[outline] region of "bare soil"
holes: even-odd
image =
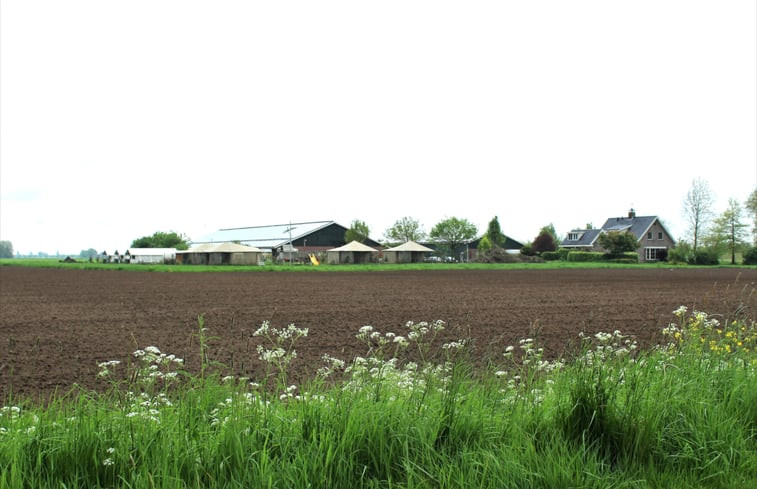
[[[264,373],[254,348],[261,341],[251,335],[265,319],[280,328],[292,323],[309,329],[309,335],[296,345],[298,357],[292,367],[295,379],[303,379],[322,365],[320,358],[325,353],[346,359],[366,352],[355,336],[359,327],[369,324],[380,330],[406,334],[405,322],[443,320],[449,325],[440,340],[473,337],[477,358],[498,360],[505,347],[524,337],[537,336],[549,356],[560,356],[580,332],[615,331],[634,335],[643,346],[659,341],[659,330],[673,319],[672,311],[681,305],[723,315],[732,314],[741,303],[742,312],[757,316],[755,293],[750,294],[757,285],[757,269],[617,269],[553,270],[464,270],[308,273],[262,272],[198,273],[157,273],[122,271],[43,269],[0,266],[0,404],[9,397],[44,398],[55,392],[62,395],[76,384],[86,389],[104,389],[104,382],[96,378],[98,362],[116,359],[126,361],[134,350],[151,345],[185,358],[188,371],[197,372],[200,365],[197,341],[198,316],[203,315],[211,339],[210,359],[226,365],[225,372],[257,378]]]

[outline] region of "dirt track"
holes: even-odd
[[[9,394],[34,397],[68,389],[74,382],[92,389],[103,385],[96,380],[97,362],[115,359],[125,360],[133,350],[151,345],[186,359],[188,369],[197,370],[199,363],[195,339],[198,315],[203,315],[212,337],[210,358],[228,365],[233,373],[255,377],[261,373],[251,334],[267,318],[278,328],[292,322],[311,331],[297,346],[296,372],[303,376],[321,366],[320,357],[325,353],[344,358],[366,353],[354,337],[360,326],[370,324],[381,330],[404,334],[406,321],[441,320],[448,322],[447,338],[474,337],[480,358],[501,353],[504,347],[537,331],[549,355],[558,355],[579,332],[619,331],[636,335],[643,345],[656,340],[659,329],[673,318],[671,312],[682,304],[716,314],[728,314],[757,283],[756,269],[526,270],[468,271],[464,270],[357,273],[297,273],[269,272],[195,273],[165,273],[40,269],[0,266],[0,405]],[[754,318],[757,309],[754,293],[746,304]]]

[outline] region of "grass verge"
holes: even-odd
[[[56,399],[44,408],[7,399],[0,411],[0,488],[185,487],[450,488],[553,488],[557,487],[620,488],[749,488],[757,486],[757,329],[753,318],[734,316],[720,323],[703,312],[680,309],[675,313],[678,320],[663,331],[667,344],[641,352],[633,339],[616,332],[580,337],[580,347],[568,358],[547,362],[537,342],[527,337],[503,351],[500,362],[482,371],[471,368],[474,351],[468,338],[437,345],[436,336],[445,326],[443,322],[411,323],[399,334],[364,326],[355,335],[366,347],[366,355],[348,361],[326,356],[317,376],[305,385],[289,385],[286,368],[296,357],[296,343],[306,339],[308,331],[292,325],[279,330],[265,323],[256,331],[258,359],[268,366],[262,379],[218,378],[210,364],[195,378],[182,372],[183,361],[152,346],[135,352],[129,365],[104,361],[99,376],[111,386],[107,393]],[[200,320],[198,336],[204,359],[208,357],[205,328]]]

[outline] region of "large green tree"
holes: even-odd
[[[368,225],[363,221],[356,219],[352,221],[349,229],[345,233],[345,242],[357,241],[363,244],[369,237],[370,231]]]
[[[11,241],[3,240],[0,243],[0,258],[14,258],[13,246]]]
[[[746,202],[745,207],[750,215],[752,221],[752,225],[753,245],[757,247],[757,186],[751,193]]]
[[[705,233],[713,215],[712,207],[714,200],[713,194],[708,184],[705,180],[700,178],[693,180],[692,185],[684,200],[683,207],[683,212],[689,225],[689,231],[691,234],[694,252],[696,252],[699,242]]]
[[[718,217],[714,220],[711,232],[712,242],[718,244],[718,247],[727,249],[731,257],[731,264],[736,264],[735,256],[737,251],[746,244],[747,224],[742,222],[742,207],[736,199],[731,198],[727,209]]]
[[[130,247],[133,248],[175,248],[178,250],[188,250],[188,237],[185,236],[172,231],[166,232],[157,231],[152,235],[139,238],[134,240]]]
[[[553,223],[551,223],[541,228],[539,234],[545,233],[549,234],[556,245],[562,241],[558,235],[555,228]],[[586,229],[591,229],[591,225],[589,222]]]
[[[505,237],[501,230],[501,227],[498,220],[498,216],[494,216],[494,217],[489,223],[487,229],[486,236],[489,240],[493,248],[502,247],[505,241]]]
[[[426,238],[426,234],[423,230],[418,220],[406,216],[395,222],[394,225],[385,231],[384,235],[387,240],[394,242],[420,241]]]
[[[478,231],[475,225],[470,222],[466,219],[462,219],[454,217],[450,217],[443,220],[436,224],[431,230],[429,235],[431,238],[444,245],[450,255],[454,254],[456,248],[460,245],[476,236]]]
[[[88,249],[80,251],[79,256],[82,258],[89,258],[93,259],[97,257],[98,253],[95,249],[91,248]]]
[[[598,243],[612,255],[619,256],[626,252],[632,252],[636,251],[639,245],[635,236],[631,233],[626,231],[622,232],[614,231],[599,234]]]

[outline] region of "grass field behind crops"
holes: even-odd
[[[472,370],[472,351],[466,337],[439,345],[435,337],[446,326],[442,322],[408,323],[403,331],[378,331],[367,325],[354,333],[365,346],[366,355],[347,361],[325,356],[318,376],[306,385],[291,385],[286,370],[309,331],[292,326],[277,329],[264,322],[254,334],[263,341],[256,354],[268,372],[261,379],[221,378],[214,374],[213,352],[208,345],[213,333],[198,322],[197,344],[204,361],[200,374],[191,377],[182,372],[183,360],[154,346],[135,351],[127,363],[101,362],[99,376],[112,387],[105,395],[77,391],[53,399],[44,407],[5,399],[0,410],[0,488],[186,487],[449,488],[475,487],[512,488],[614,487],[623,488],[751,488],[757,486],[757,333],[754,318],[742,316],[738,310],[719,321],[700,311],[681,309],[675,311],[676,322],[664,328],[665,345],[640,352],[634,340],[617,331],[579,338],[580,347],[568,357],[547,362],[537,341],[526,338],[504,349],[499,361],[482,370]]]
[[[268,263],[264,265],[220,265],[148,264],[100,263],[81,260],[74,263],[65,263],[56,259],[42,258],[15,258],[13,259],[0,259],[0,266],[18,266],[48,268],[79,269],[124,270],[159,272],[193,272],[278,271],[285,272],[300,271],[304,272],[363,271],[431,270],[478,269],[569,269],[646,268],[650,269],[665,268],[713,268],[704,266],[678,265],[665,262],[651,263],[625,264],[598,262],[577,262],[553,261],[538,263],[506,263],[498,264],[476,263],[458,263],[370,264],[342,264],[336,265],[322,264],[318,266],[307,264],[274,264]],[[720,267],[757,269],[757,266],[735,265],[720,265]]]

